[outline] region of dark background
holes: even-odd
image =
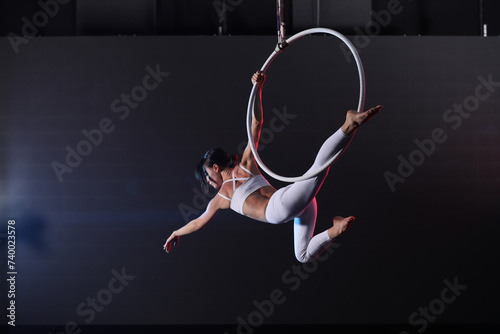
[[[220,146],[235,154],[246,139],[245,117],[252,73],[259,68],[275,46],[275,36],[156,36],[86,37],[34,37],[15,54],[8,38],[1,38],[0,162],[2,233],[6,232],[7,219],[16,219],[17,325],[48,325],[42,332],[61,332],[70,320],[85,326],[87,317],[77,314],[77,306],[107,287],[114,269],[135,277],[88,325],[222,325],[220,332],[236,333],[237,317],[247,318],[257,308],[251,303],[268,299],[272,290],[281,289],[287,299],[264,320],[265,325],[301,324],[362,325],[389,324],[389,333],[399,333],[403,328],[414,334],[419,327],[407,325],[409,316],[440,296],[446,279],[468,286],[436,319],[435,324],[485,325],[498,323],[497,259],[500,210],[498,87],[456,130],[442,118],[448,109],[473,97],[482,77],[500,81],[498,38],[468,37],[369,36],[369,44],[357,44],[365,68],[367,84],[366,107],[383,104],[384,111],[359,131],[341,159],[334,165],[317,198],[319,211],[316,232],[329,228],[333,215],[356,215],[357,221],[347,233],[339,238],[334,253],[310,273],[295,292],[281,276],[298,264],[293,253],[293,224],[274,226],[256,222],[230,211],[221,213],[203,231],[181,238],[180,245],[169,255],[160,248],[172,231],[187,222],[179,207],[191,207],[193,215],[201,212],[192,169],[209,147]],[[264,141],[261,157],[273,170],[295,176],[308,169],[320,144],[342,124],[346,110],[356,107],[358,90],[355,64],[346,60],[335,38],[318,36],[303,38],[283,52],[269,70],[264,92],[265,117],[268,122],[284,111],[296,117]],[[59,182],[50,164],[65,161],[67,144],[74,148],[85,138],[81,131],[95,129],[103,118],[109,118],[115,127],[88,156]],[[389,171],[397,175],[400,155],[406,159],[418,148],[414,141],[427,139],[435,128],[443,128],[448,138],[392,192],[383,174]],[[122,121],[111,109],[111,102],[142,84],[147,65],[170,74]],[[0,252],[7,254],[4,233]],[[269,179],[277,188],[284,184]],[[360,35],[349,37],[356,44]]]
[[[276,1],[272,0],[80,0],[58,0],[66,3],[59,6],[57,13],[45,26],[39,28],[39,36],[91,36],[114,35],[276,35]],[[336,29],[344,34],[356,34],[354,27],[363,27],[371,22],[374,17],[373,13],[377,13],[388,8],[389,4],[400,3],[405,9],[402,14],[394,17],[384,26],[379,34],[386,35],[461,36],[477,36],[483,34],[483,24],[487,24],[487,36],[500,36],[500,3],[496,0],[289,0],[285,0],[285,19],[288,33],[296,33],[304,29],[319,26]],[[39,0],[3,0],[0,5],[0,35],[6,36],[10,32],[22,35],[22,25],[21,18],[25,16],[31,19],[40,9]],[[57,0],[42,0],[42,3],[51,3]],[[222,10],[224,3],[226,10]]]

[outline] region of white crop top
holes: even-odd
[[[223,184],[227,182],[233,181],[233,195],[232,199],[229,198],[223,195],[219,192],[216,194],[222,197],[231,202],[229,207],[234,211],[243,215],[243,206],[245,201],[251,193],[265,186],[270,186],[267,180],[261,175],[255,175],[245,168],[243,166],[239,165],[244,171],[251,175],[251,177],[243,178],[235,178],[234,173],[234,169],[232,173],[233,177],[234,178],[224,181]],[[236,187],[236,181],[246,181],[237,188]]]

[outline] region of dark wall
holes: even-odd
[[[372,6],[373,12],[378,13],[387,10],[391,3],[399,2],[404,7],[404,11],[399,15],[394,15],[382,28],[382,34],[387,35],[412,35],[435,36],[476,36],[484,34],[483,24],[487,24],[487,36],[498,36],[500,33],[500,26],[498,18],[498,14],[500,10],[500,2],[493,0],[441,0],[437,1],[429,0],[404,0],[400,1],[388,0],[372,0]],[[377,22],[376,16],[372,14],[372,20]]]
[[[6,36],[12,32],[18,35],[57,36],[168,35],[276,35],[276,1],[268,0],[129,0],[22,0],[3,0],[0,4],[0,36]],[[391,35],[457,36],[477,36],[483,34],[482,24],[487,24],[487,36],[498,36],[500,32],[500,3],[496,0],[358,0],[316,0],[312,1],[296,0],[285,0],[285,19],[288,33],[294,33],[313,26],[321,26],[335,29],[345,34],[356,34],[355,29],[379,24],[379,17],[391,7],[404,7],[404,12],[389,16],[389,20],[385,20],[378,34]],[[35,24],[33,28],[26,28],[25,20]]]
[[[238,324],[237,317],[246,319],[259,308],[252,303],[267,300],[275,289],[282,291],[285,299],[264,320],[264,324],[395,324],[394,333],[409,327],[412,333],[424,325],[409,326],[409,316],[430,304],[440,313],[433,321],[438,324],[497,323],[495,302],[500,296],[496,289],[498,249],[500,184],[499,167],[500,48],[495,38],[464,38],[374,37],[360,45],[360,36],[354,36],[367,73],[366,107],[383,104],[383,112],[357,132],[348,150],[333,167],[317,198],[319,210],[316,232],[329,228],[333,216],[355,215],[358,221],[336,241],[334,253],[315,267],[301,267],[294,257],[292,223],[276,226],[256,222],[232,212],[222,212],[203,231],[184,237],[170,255],[161,250],[170,233],[201,212],[206,199],[199,195],[193,175],[194,166],[209,147],[220,146],[235,154],[246,139],[245,118],[251,76],[274,48],[275,37],[177,37],[35,38],[20,46],[17,55],[7,39],[2,40],[0,128],[2,234],[9,218],[17,221],[17,325],[56,325],[62,332],[66,323],[88,324]],[[267,135],[263,139],[262,159],[272,168],[283,174],[299,174],[309,167],[320,144],[342,124],[346,110],[357,107],[357,68],[331,37],[309,37],[287,48],[269,69],[264,95]],[[445,281],[467,286],[444,310],[438,308]],[[66,171],[59,180],[53,167]],[[80,150],[82,156],[68,155],[71,150]],[[7,254],[6,242],[2,242],[1,253]],[[128,279],[113,280],[119,272]],[[92,297],[99,303],[92,312]],[[277,187],[284,185],[269,179]]]

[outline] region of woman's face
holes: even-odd
[[[209,167],[205,165],[204,166],[207,176],[206,175],[207,181],[212,187],[213,187],[217,189],[221,187],[223,182],[222,177],[220,173],[220,169],[218,165],[216,164],[215,163],[213,167]]]

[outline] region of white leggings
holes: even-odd
[[[329,237],[326,230],[313,237],[315,227],[317,212],[317,206],[315,197],[328,173],[329,167],[313,178],[304,181],[300,181],[289,185],[276,191],[270,199],[265,214],[268,222],[274,224],[280,224],[294,219],[294,241],[296,258],[301,262],[308,262],[313,260],[325,250],[326,250],[332,241]],[[336,161],[347,147],[353,135],[347,135],[339,129],[323,143],[310,170],[314,170],[322,166],[334,155]]]

